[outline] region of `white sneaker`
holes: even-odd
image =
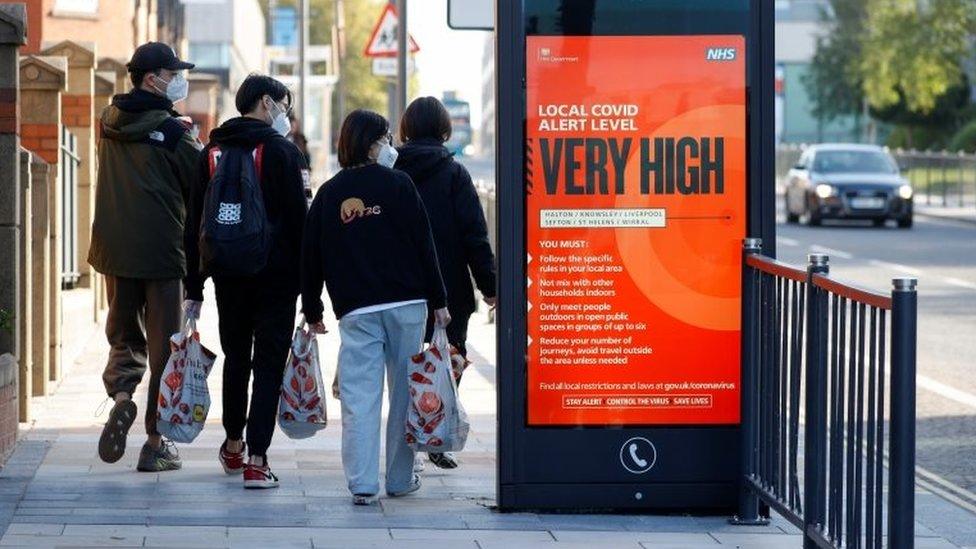
[[[426,463],[420,454],[417,454],[414,461],[413,470],[414,473],[419,473],[424,471],[426,467]]]

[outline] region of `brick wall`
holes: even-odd
[[[0,359],[0,465],[2,465],[12,451],[16,442],[19,417],[17,378],[16,373],[17,365],[10,355],[2,355]]]
[[[17,90],[9,88],[0,89],[0,133],[14,134],[18,133],[18,114],[19,104],[17,101]]]
[[[23,123],[21,126],[21,145],[39,156],[49,163],[57,164],[59,151],[58,128],[58,124],[39,124]]]
[[[90,126],[92,122],[92,95],[76,95],[62,94],[62,123],[70,127]]]

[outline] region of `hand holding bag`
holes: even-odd
[[[464,410],[458,398],[454,367],[451,358],[451,349],[444,329],[436,327],[429,348],[410,359],[407,372],[410,397],[406,423],[406,440],[415,450],[438,453],[463,450],[470,427]]]
[[[211,402],[207,380],[209,374],[215,361],[215,354],[204,347],[200,342],[195,320],[188,319],[183,330],[170,338],[171,354],[162,374],[158,398],[157,421],[157,429],[162,435],[175,442],[186,443],[192,442],[203,429]]]
[[[289,438],[302,439],[310,437],[327,425],[326,405],[323,380],[320,368],[316,335],[310,330],[306,330],[306,324],[303,319],[295,332],[284,374],[278,410],[278,425]]]

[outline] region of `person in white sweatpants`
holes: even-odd
[[[390,494],[404,493],[412,488],[415,451],[405,442],[404,427],[409,399],[407,373],[409,358],[421,351],[427,315],[426,302],[421,301],[368,312],[347,314],[339,322],[341,345],[339,353],[339,377],[342,412],[342,460],[350,492],[354,494],[375,494],[379,492],[378,474],[379,470],[381,406],[384,371],[387,377],[389,410],[386,428],[386,491]]]
[[[378,471],[384,369],[387,375],[390,406],[387,430],[386,494],[397,498],[420,490],[421,478],[413,472],[414,452],[407,446],[405,419],[409,398],[407,361],[421,349],[429,308],[436,326],[445,328],[451,320],[428,216],[415,185],[406,173],[392,169],[397,153],[391,144],[388,122],[377,113],[356,109],[345,118],[338,142],[338,160],[343,169],[319,189],[310,209],[304,230],[302,260],[302,311],[313,332],[324,333],[322,291],[324,283],[339,325],[341,344],[339,359],[339,389],[342,405],[343,440],[342,457],[348,484],[355,505],[371,505],[379,492]]]

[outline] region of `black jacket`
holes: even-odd
[[[322,320],[323,306],[321,299],[323,281],[326,285],[337,319],[360,307],[426,298],[430,307],[439,308],[446,306],[446,295],[438,266],[436,251],[424,206],[410,178],[402,172],[372,164],[366,166],[342,170],[320,188],[311,207],[305,229],[302,262],[302,303],[306,320],[313,323]]]
[[[475,188],[466,167],[453,160],[453,156],[438,140],[417,140],[400,148],[396,168],[409,174],[422,198],[428,214],[452,314],[471,314],[475,309],[475,298],[471,281],[472,275],[480,292],[486,297],[494,297],[496,292],[496,274],[493,254],[489,243],[486,220]]]
[[[204,197],[210,179],[209,154],[215,146],[253,149],[260,143],[264,144],[262,156],[260,180],[268,220],[272,227],[272,243],[267,265],[256,277],[270,289],[281,292],[286,295],[297,296],[300,289],[300,264],[302,233],[307,210],[307,200],[305,194],[305,182],[308,176],[307,167],[304,157],[294,144],[274,131],[266,122],[239,116],[211,131],[209,143],[199,158],[196,177],[191,191],[190,210],[185,237],[188,271],[186,279],[187,299],[202,300],[204,282],[208,275],[201,269],[199,253],[199,235]]]

